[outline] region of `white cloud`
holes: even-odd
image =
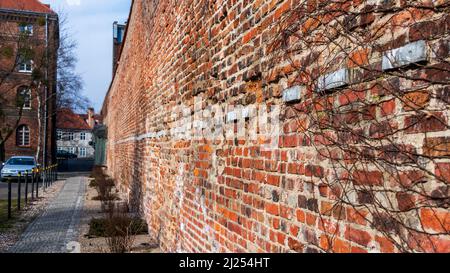
[[[70,6],[80,6],[81,4],[81,0],[66,0],[67,4]]]

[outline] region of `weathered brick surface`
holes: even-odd
[[[108,127],[108,170],[128,195],[133,208],[142,212],[149,223],[151,236],[160,241],[164,251],[214,252],[311,252],[315,251],[360,252],[378,251],[385,252],[407,251],[386,237],[403,229],[383,211],[373,214],[382,204],[410,220],[409,224],[430,234],[412,233],[402,238],[416,251],[449,251],[448,220],[450,216],[448,209],[427,209],[418,195],[406,190],[424,182],[427,189],[435,190],[449,182],[448,159],[449,112],[436,107],[436,98],[448,98],[448,77],[443,60],[448,60],[448,15],[441,7],[448,1],[416,1],[438,6],[435,10],[401,6],[403,1],[350,1],[338,1],[331,6],[338,10],[319,18],[306,16],[315,12],[317,1],[308,1],[307,9],[301,14],[292,13],[296,6],[307,2],[294,0],[216,1],[187,0],[177,1],[134,1],[125,44],[118,69],[104,104],[105,122]],[[281,125],[283,133],[276,149],[268,150],[261,148],[266,139],[202,140],[181,140],[167,134],[168,130],[176,128],[182,120],[182,114],[172,115],[173,109],[180,104],[187,105],[194,112],[194,98],[200,98],[202,105],[254,105],[271,104],[282,106]],[[274,46],[281,27],[301,22],[298,33],[316,41],[320,40],[335,17],[344,20],[346,30],[362,33],[377,32],[376,40],[351,50],[346,56],[337,53],[347,48],[336,46],[325,53],[320,46],[303,49],[294,54],[293,63],[278,58]],[[382,58],[384,53],[416,41],[426,41],[428,66],[407,67],[401,72],[382,69]],[[363,150],[356,158],[350,151],[335,149],[335,141],[356,145],[362,142],[362,134],[368,137],[381,148],[375,152]],[[319,134],[309,135],[313,115],[319,127],[322,121],[341,126],[361,125],[356,134],[326,130]],[[301,100],[283,101],[283,91],[298,84],[302,87]],[[309,84],[324,75],[332,75],[324,78],[340,91],[315,92],[330,87],[326,84],[319,88]],[[407,168],[418,159],[417,153],[434,158],[428,162],[424,156],[421,168]],[[395,170],[375,168],[393,161],[401,163]],[[329,109],[356,107],[360,111],[335,113]],[[381,141],[392,135],[401,143],[400,147]],[[354,19],[349,11],[364,10],[364,14]],[[349,188],[345,199],[360,206],[354,206],[342,201],[342,195]],[[438,82],[434,85],[421,86],[427,79]],[[334,158],[341,158],[342,167],[333,165]],[[340,81],[335,71],[347,71]],[[389,189],[382,194],[369,189]],[[388,34],[384,27],[390,27],[395,35]],[[373,158],[375,163],[358,166]],[[449,197],[446,189],[437,193]],[[230,113],[227,118],[232,121],[237,118]],[[294,43],[299,39],[291,36],[289,42]],[[392,9],[386,17],[381,11]],[[433,54],[430,48],[437,48]]]

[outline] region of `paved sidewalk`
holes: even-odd
[[[33,222],[22,235],[20,240],[7,252],[16,253],[62,253],[69,252],[67,244],[78,239],[77,233],[80,220],[80,214],[83,207],[83,203],[85,190],[85,177],[76,177],[68,179],[64,182],[65,184],[57,197],[49,204],[44,213]]]

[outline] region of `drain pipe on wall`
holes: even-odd
[[[49,65],[48,60],[48,32],[49,34],[48,27],[49,27],[48,22],[48,16],[46,13],[45,18],[45,47],[46,45],[45,52],[46,56],[45,57],[46,63],[45,76],[45,80],[46,82],[44,86],[44,128],[43,157],[43,167],[46,168],[48,164],[47,165],[47,160],[48,152],[47,154],[48,144],[48,139],[47,141],[48,135],[48,68]]]

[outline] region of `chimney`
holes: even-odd
[[[93,128],[95,127],[94,110],[94,108],[88,108],[88,113],[87,111],[88,117],[88,118],[87,122],[90,127]]]

